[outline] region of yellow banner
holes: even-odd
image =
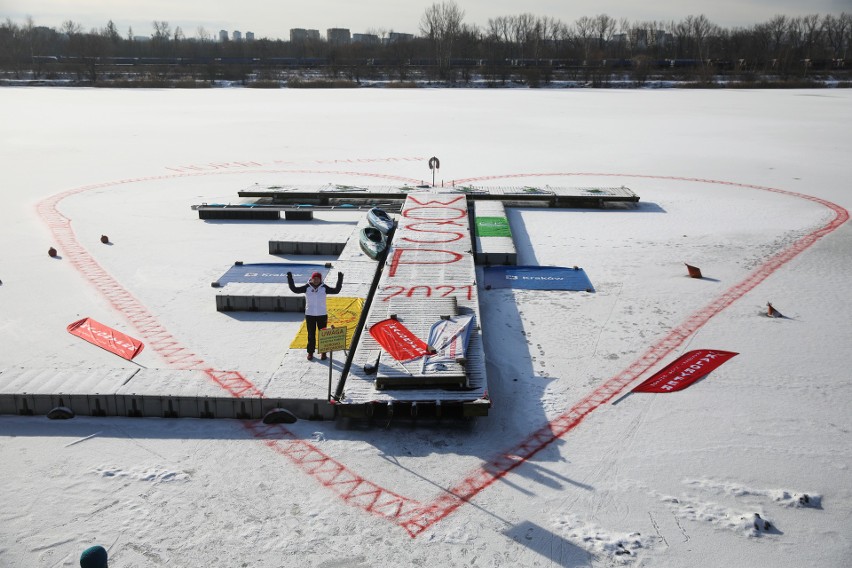
[[[345,350],[347,345],[346,339],[347,335],[347,328],[343,327],[330,327],[318,331],[317,340],[317,350],[320,352],[328,352]]]
[[[363,308],[364,299],[360,298],[328,296],[327,300],[328,316],[328,326],[341,327],[346,327],[347,331],[346,340],[347,345],[351,345],[352,340]],[[307,329],[304,321],[303,321],[298,332],[294,338],[290,346],[291,349],[305,349],[307,346]]]

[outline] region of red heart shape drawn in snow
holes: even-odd
[[[808,195],[762,186],[706,179],[632,174],[558,172],[554,173],[522,173],[455,180],[460,184],[512,178],[585,176],[669,180],[720,185],[777,193],[818,203],[835,213],[827,223],[808,233],[772,256],[708,304],[690,315],[647,349],[623,370],[605,381],[566,411],[505,450],[497,452],[493,458],[430,502],[418,501],[383,487],[352,470],[305,440],[299,439],[281,425],[265,425],[258,421],[244,421],[245,427],[268,447],[286,458],[346,503],[399,525],[414,538],[455,511],[498,480],[579,425],[590,413],[613,399],[640,376],[663,360],[710,320],[823,237],[834,231],[849,219],[848,212],[836,204]],[[354,175],[416,184],[420,181],[391,175],[359,172],[304,170],[255,169],[236,172],[229,170],[189,172],[88,185],[57,194],[39,202],[37,209],[63,252],[79,272],[119,311],[123,313],[151,348],[173,367],[179,369],[203,369],[210,380],[234,397],[261,396],[262,392],[239,372],[216,370],[205,364],[203,359],[184,347],[158,322],[156,317],[98,264],[77,240],[69,220],[58,211],[58,204],[67,197],[87,191],[146,181],[234,173],[284,173]]]

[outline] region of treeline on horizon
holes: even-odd
[[[195,37],[187,37],[183,30],[164,21],[153,21],[150,40],[139,41],[130,28],[124,36],[110,20],[104,28],[86,31],[69,19],[58,29],[39,26],[29,17],[22,25],[8,19],[0,24],[0,72],[15,77],[49,77],[51,73],[66,72],[95,83],[123,65],[146,64],[164,67],[155,73],[168,73],[171,66],[189,66],[191,76],[207,80],[244,77],[252,73],[274,79],[276,69],[323,67],[330,76],[359,81],[377,68],[392,69],[397,80],[406,80],[413,68],[426,69],[432,78],[445,81],[468,80],[473,71],[505,81],[510,69],[520,67],[544,70],[546,82],[548,68],[632,69],[636,73],[656,68],[681,66],[708,72],[745,72],[801,75],[811,70],[845,70],[852,41],[852,14],[792,16],[776,15],[768,21],[745,27],[721,28],[702,14],[666,23],[655,21],[632,22],[603,14],[580,18],[569,24],[553,18],[523,14],[490,18],[485,27],[464,23],[464,11],[453,1],[433,4],[424,11],[419,24],[420,35],[403,41],[339,43],[318,39],[291,41],[263,38],[250,41],[215,41],[210,33],[199,27]]]

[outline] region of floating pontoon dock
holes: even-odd
[[[239,197],[270,199],[273,204],[284,205],[309,204],[329,206],[354,200],[375,203],[404,199],[410,193],[428,191],[467,196],[470,200],[495,200],[528,206],[542,206],[563,208],[584,207],[601,207],[608,203],[637,203],[640,197],[626,187],[566,187],[538,186],[482,186],[464,185],[436,188],[424,186],[355,186],[332,184],[319,186],[266,186],[256,185],[238,192]]]
[[[405,202],[387,257],[380,264],[360,252],[357,233],[365,222],[359,224],[343,245],[339,239],[311,243],[281,234],[269,239],[270,254],[323,254],[340,255],[326,267],[345,273],[344,295],[365,300],[354,337],[354,348],[346,352],[346,359],[326,362],[306,361],[303,349],[285,349],[280,367],[273,372],[125,368],[73,369],[0,368],[0,414],[41,415],[61,406],[81,415],[260,419],[271,409],[285,407],[301,419],[331,419],[339,416],[360,417],[486,415],[490,407],[474,264],[512,264],[517,261],[511,236],[490,231],[508,224],[501,203],[528,206],[563,207],[601,207],[611,203],[637,203],[640,197],[627,188],[486,187],[359,187],[330,184],[317,187],[290,186],[254,187],[239,192],[240,197],[260,197],[264,204],[204,204],[193,207],[202,219],[279,220],[281,211],[299,213],[303,219],[311,219],[313,211],[367,211],[372,204],[391,202],[387,210],[398,211],[399,203]],[[367,333],[372,324],[393,315],[420,337],[428,334],[429,326],[442,316],[473,315],[473,328],[465,357],[435,373],[424,373],[416,362],[403,364],[390,359]],[[260,283],[233,282],[202,288],[215,297],[217,310],[289,311],[302,309],[297,297],[289,291],[285,281]],[[470,202],[476,207],[473,216],[468,212]]]

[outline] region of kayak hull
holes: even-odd
[[[387,236],[392,232],[395,226],[395,222],[382,208],[374,207],[368,212],[367,216],[370,226],[378,230],[383,234]]]
[[[363,252],[373,259],[377,259],[387,250],[387,241],[385,235],[378,229],[372,226],[361,229],[359,237],[360,246]]]

